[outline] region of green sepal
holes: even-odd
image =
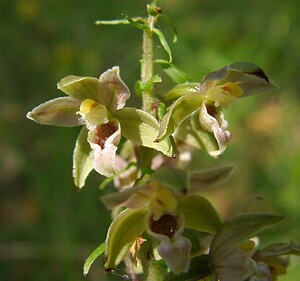
[[[187,171],[179,169],[174,169],[168,166],[162,166],[160,169],[151,176],[151,180],[159,183],[163,186],[170,189],[176,193],[182,195],[186,193],[189,187],[189,174]]]
[[[205,96],[201,94],[197,93],[190,93],[184,95],[179,98],[168,108],[166,113],[164,117],[161,122],[161,125],[159,133],[157,137],[157,141],[159,142],[166,139],[172,134],[182,121],[186,118],[201,106],[201,104],[205,98]]]
[[[91,99],[97,102],[100,102],[99,97],[98,91],[99,87],[99,82],[97,78],[91,77],[84,77],[69,75],[71,76],[67,76],[58,82],[57,87],[59,89],[68,95],[80,101],[82,101],[86,99]]]
[[[108,270],[114,269],[124,258],[127,252],[132,245],[135,241],[145,230],[145,224],[144,220],[147,210],[146,208],[142,208],[138,209],[127,209],[120,213],[113,221],[110,226],[107,234],[105,254],[106,258],[105,267]]]
[[[190,184],[189,191],[187,191],[191,194],[198,191],[202,191],[211,188],[215,187],[215,186],[223,183],[228,180],[233,169],[233,166],[219,166],[221,167],[216,167],[208,169],[199,170],[195,170],[190,172]]]
[[[197,110],[190,116],[183,121],[178,127],[175,133],[175,138],[184,142],[185,143],[198,149],[202,149],[204,150],[213,157],[218,157],[214,155],[221,149],[215,137],[213,132],[209,132],[204,130],[201,125],[199,119],[200,110]]]
[[[81,125],[84,123],[80,116],[76,114],[79,108],[80,104],[77,100],[69,97],[59,97],[43,103],[36,107],[31,111],[27,113],[26,117],[31,120],[43,125],[53,125],[58,126],[71,127]]]
[[[222,225],[222,222],[215,209],[209,200],[199,195],[194,194],[187,198],[182,199],[179,203],[179,208],[184,212],[185,218],[185,227],[194,229],[200,231],[215,234]]]
[[[121,125],[122,135],[129,140],[137,144],[157,150],[170,157],[173,157],[175,153],[175,148],[174,144],[170,138],[166,138],[161,142],[157,143],[155,141],[159,131],[159,124],[157,120],[150,114],[146,112],[139,109],[133,108],[123,108],[115,112],[114,116],[118,119]]]
[[[93,263],[100,255],[104,253],[105,249],[105,242],[104,242],[96,248],[89,256],[86,260],[83,267],[83,274],[86,275],[88,274],[90,268]]]
[[[300,256],[300,246],[295,244],[291,241],[288,242],[280,243],[273,244],[266,247],[260,250],[256,251],[254,255],[253,256],[254,259],[261,259],[274,256],[289,255],[295,255]]]
[[[147,185],[144,185],[140,186],[135,186],[131,188],[129,188],[121,192],[116,192],[110,193],[103,195],[100,199],[103,204],[109,209],[113,209],[115,207],[125,206],[130,208],[134,208],[134,209],[143,207],[147,204],[155,190],[151,187]]]
[[[212,273],[212,267],[211,263],[210,258],[208,255],[200,255],[191,259],[189,272],[178,275],[177,275],[172,272],[169,272],[163,281],[197,281],[204,278],[208,276]]]
[[[216,81],[216,85],[220,85],[228,82],[232,82],[237,84],[244,90],[243,96],[248,96],[254,94],[268,92],[276,89],[277,87],[272,81],[271,82],[261,68],[254,64],[250,63],[243,62],[239,62],[226,66],[219,70],[210,73],[205,76],[202,82],[204,83],[212,81]]]
[[[190,77],[183,71],[179,68],[173,64],[165,60],[156,60],[155,63],[159,64],[163,69],[166,74],[172,79],[172,81],[178,84],[188,82],[192,82],[192,78]]]
[[[86,178],[92,170],[93,169],[92,160],[92,150],[87,140],[88,136],[88,130],[85,126],[81,130],[76,142],[73,154],[73,176],[75,185],[79,188],[81,188],[84,186]]]
[[[265,229],[274,225],[281,221],[284,217],[276,215],[264,214],[245,213],[237,215],[228,221],[224,223],[218,232],[214,237],[211,244],[210,253],[214,258],[219,260],[234,248],[240,244],[244,241],[251,238],[257,234]]]
[[[199,93],[200,94],[199,90],[200,88],[200,83],[198,82],[188,82],[184,81],[186,82],[177,85],[173,88],[165,95],[163,97],[163,101],[168,104],[169,104],[176,100],[180,97],[187,94]],[[178,73],[180,74],[177,75],[181,75],[178,78],[174,77],[177,79],[181,79],[183,80],[188,78],[183,74]]]

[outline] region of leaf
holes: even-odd
[[[57,87],[59,89],[68,95],[72,97],[77,100],[82,101],[86,99],[91,99],[97,102],[100,102],[98,93],[99,83],[98,79],[93,77],[85,77],[70,75],[71,76],[67,76],[58,82]]]
[[[190,93],[185,95],[178,98],[169,108],[168,106],[167,112],[161,122],[161,125],[159,133],[157,137],[157,141],[159,142],[164,140],[171,135],[184,119],[186,118],[196,110],[200,107],[205,97],[199,93]]]
[[[93,169],[92,160],[92,151],[90,145],[87,140],[88,136],[88,131],[86,127],[83,127],[78,137],[76,142],[75,147],[73,154],[73,176],[75,184],[78,188],[82,188],[84,186],[86,178],[92,170]]]
[[[189,176],[188,172],[180,169],[174,169],[170,167],[166,166],[162,166],[160,169],[151,176],[151,180],[154,181],[158,182],[165,187],[166,187],[177,193],[185,194],[187,192],[189,185]]]
[[[145,22],[140,19],[142,18],[131,18],[130,16],[123,14],[123,16],[128,22],[130,24],[139,29],[142,29],[145,30],[150,28],[144,23]]]
[[[96,248],[89,256],[86,260],[83,267],[83,274],[86,275],[87,275],[91,266],[96,259],[103,253],[104,253],[105,249],[105,242],[104,242]]]
[[[228,82],[232,82],[237,84],[244,90],[243,96],[248,96],[254,94],[267,92],[275,90],[277,88],[275,84],[271,82],[261,68],[254,64],[242,62],[232,64],[221,69],[210,73],[205,76],[202,82],[205,83],[211,81],[215,81],[217,85],[223,84]]]
[[[165,50],[167,53],[169,57],[169,63],[173,62],[172,61],[172,55],[171,50],[168,44],[162,31],[156,28],[153,28],[152,31],[157,35],[160,42],[162,46]]]
[[[174,82],[178,84],[187,82],[191,82],[192,80],[188,75],[179,68],[173,64],[168,62],[169,61],[161,60],[156,60],[155,63],[157,63],[162,67],[165,72],[173,81]]]
[[[106,243],[106,248],[105,253],[106,257],[105,268],[108,270],[114,269],[124,258],[127,252],[132,245],[139,236],[144,232],[145,228],[145,224],[144,220],[147,210],[145,207],[140,209],[127,209],[120,213],[113,221],[110,226],[107,234]]]
[[[125,19],[109,20],[98,20],[94,23],[97,25],[127,25],[131,23],[125,18]],[[142,18],[136,17],[138,18],[132,18],[133,21],[142,21]]]
[[[71,127],[81,125],[84,123],[81,119],[77,112],[79,108],[80,103],[72,98],[68,97],[59,97],[46,102],[41,104],[28,113],[26,117],[31,120],[43,125],[50,125]]]
[[[155,142],[157,136],[159,131],[159,124],[157,120],[150,114],[144,111],[134,108],[124,108],[117,111],[114,115],[119,121],[121,125],[122,135],[129,140],[137,144],[157,150],[170,157],[173,157],[175,153],[175,149],[174,144],[170,138],[165,139],[159,143]]]
[[[222,259],[222,257],[226,256],[232,249],[244,241],[244,240],[249,239],[265,229],[276,224],[284,218],[281,216],[266,214],[261,214],[243,213],[245,214],[240,214],[234,217],[230,220],[224,223],[218,232],[213,239],[211,245],[210,254],[213,258],[215,262]]]
[[[195,192],[215,187],[217,185],[221,184],[226,181],[227,181],[233,169],[233,166],[221,166],[219,167],[215,167],[215,168],[199,170],[191,171],[190,174],[190,184],[189,193],[191,194]]]
[[[169,272],[163,281],[197,281],[208,276],[212,273],[212,268],[210,259],[208,255],[200,255],[191,259],[190,268],[188,272],[183,274],[178,275],[171,272]]]
[[[179,208],[184,212],[185,218],[185,227],[194,229],[200,231],[215,234],[222,225],[222,222],[213,206],[210,201],[203,197],[199,195],[191,195],[190,197],[182,199],[179,204]]]

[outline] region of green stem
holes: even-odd
[[[155,18],[154,17],[149,15],[149,17],[147,18],[149,29],[145,29],[143,32],[143,43],[142,47],[143,55],[142,53],[141,72],[141,79],[142,83],[145,83],[151,79],[153,75],[153,41],[152,30],[155,22]],[[147,112],[151,112],[151,104],[153,92],[153,91],[152,87],[151,89],[143,91],[143,96],[142,94],[143,102],[143,110]]]

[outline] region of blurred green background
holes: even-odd
[[[120,65],[122,78],[133,92],[134,82],[139,79],[141,48],[141,31],[128,26],[106,27],[94,25],[94,21],[121,18],[122,12],[131,16],[145,15],[145,6],[148,1],[136,0],[84,0],[2,0],[0,4],[0,138],[0,279],[17,281],[34,280],[121,280],[120,276],[102,276],[101,258],[96,261],[87,277],[82,276],[82,266],[85,259],[93,249],[103,241],[110,222],[110,215],[100,203],[99,176],[94,173],[89,177],[85,188],[80,193],[75,188],[72,179],[72,151],[80,128],[64,128],[40,126],[26,119],[24,115],[35,106],[45,101],[63,94],[56,89],[56,82],[68,74],[97,77],[105,70],[115,65]],[[171,0],[161,2],[162,10],[173,19],[178,30],[179,41],[171,46],[175,63],[196,80],[201,80],[206,73],[238,61],[246,61],[258,64],[279,87],[277,92],[238,100],[225,112],[232,134],[232,140],[227,150],[219,160],[213,160],[203,153],[199,154],[199,166],[204,167],[228,164],[235,164],[235,171],[228,183],[207,193],[225,219],[244,209],[282,214],[286,217],[283,224],[262,234],[262,245],[277,241],[293,240],[300,243],[300,128],[299,124],[300,58],[300,2],[296,0],[255,0],[251,1],[241,0]],[[295,261],[290,269],[291,275],[279,280],[297,281],[300,275],[299,260]],[[258,193],[265,197],[264,201],[253,201],[247,208],[247,201]],[[166,77],[166,83],[158,88],[161,94],[172,85]],[[166,25],[161,25],[171,42],[172,30]],[[166,58],[164,53],[158,49],[157,54],[160,58]]]

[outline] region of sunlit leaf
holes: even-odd
[[[179,68],[173,64],[168,62],[169,61],[161,60],[156,60],[155,63],[159,64],[163,69],[168,76],[176,83],[178,84],[183,83],[190,81],[191,83],[192,79],[191,77],[190,77],[183,71]]]
[[[143,208],[138,209],[127,209],[120,213],[113,221],[110,226],[107,234],[105,255],[106,257],[105,268],[108,270],[113,269],[122,261],[126,254],[129,249],[137,238],[144,232],[145,228],[145,224],[144,220],[147,209]]]
[[[92,151],[90,145],[87,140],[88,134],[88,130],[84,127],[83,127],[77,139],[75,147],[73,154],[73,176],[75,184],[78,188],[82,188],[84,186],[86,178],[92,170],[93,169],[92,162]]]
[[[157,35],[160,42],[162,46],[167,53],[169,57],[169,63],[173,62],[172,61],[172,55],[171,50],[163,33],[160,29],[154,28],[153,27],[153,32]]]

